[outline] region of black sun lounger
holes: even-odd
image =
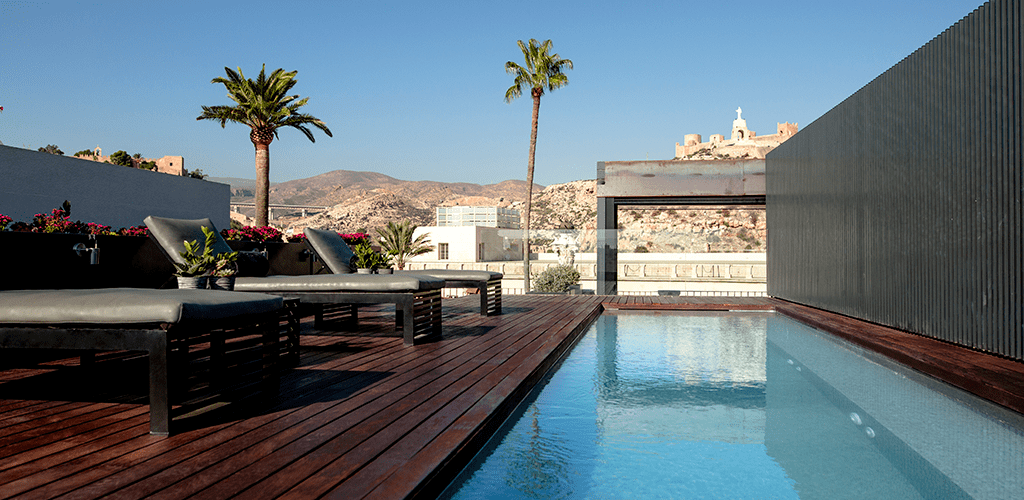
[[[419,275],[444,280],[444,286],[450,288],[461,287],[478,288],[480,296],[480,315],[487,316],[501,314],[502,291],[501,287],[502,273],[479,270],[441,269],[393,271],[395,275]],[[353,253],[341,236],[333,231],[306,228],[304,231],[308,247],[324,264],[334,274],[346,274],[354,272],[350,264]]]
[[[444,280],[418,275],[406,275],[400,276],[347,274],[341,275],[266,276],[236,278],[234,290],[242,292],[257,292],[297,298],[303,303],[319,305],[351,305],[347,319],[357,321],[357,306],[363,304],[396,304],[396,330],[401,330],[405,345],[414,345],[418,340],[441,334],[441,290],[444,286]],[[204,241],[201,226],[217,231],[209,219],[187,220],[171,219],[149,216],[144,221],[158,245],[172,262],[184,262],[178,252],[184,250],[183,241]],[[230,251],[230,247],[218,233],[214,253]],[[318,325],[322,322],[322,308],[317,317]]]
[[[276,394],[282,338],[279,314],[284,306],[282,298],[261,294],[195,290],[112,289],[34,290],[0,290],[0,348],[72,349],[94,351],[143,351],[148,354],[149,376],[150,433],[167,435],[170,431],[172,400],[186,399],[195,402],[197,386],[209,394],[199,397],[209,399],[210,393],[219,390],[247,390],[260,385],[265,393]]]

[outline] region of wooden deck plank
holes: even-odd
[[[251,485],[253,476],[259,477],[263,473],[259,470],[252,470],[252,467],[262,467],[267,470],[273,471],[283,465],[272,460],[281,460],[285,463],[294,460],[294,456],[301,456],[302,452],[291,450],[280,451],[277,449],[288,444],[293,433],[295,440],[302,436],[304,432],[312,432],[317,430],[316,426],[323,426],[329,424],[331,419],[337,417],[331,413],[331,409],[327,408],[321,413],[313,417],[302,415],[304,425],[310,429],[306,430],[292,426],[283,431],[274,430],[275,434],[272,439],[261,443],[263,449],[255,451],[251,450],[231,457],[233,464],[221,468],[231,473],[237,479],[228,480],[221,478],[215,488],[226,489],[225,484],[231,484],[235,480],[240,481],[242,485],[233,490],[237,492]],[[413,380],[419,379],[420,371],[408,370],[409,364],[402,365],[394,364],[394,360],[399,358],[392,358],[392,366],[384,366],[386,370],[401,371],[401,377]],[[422,356],[417,357],[414,352],[399,346],[398,352],[405,356],[415,358],[417,362],[424,360]],[[396,392],[387,387],[377,389],[377,393],[382,393],[390,397],[400,397],[401,393]],[[352,395],[350,400],[351,406],[357,406],[366,402],[358,399],[358,395]],[[190,482],[189,489],[204,486],[194,479]],[[429,372],[437,367],[423,365],[420,370]],[[262,463],[254,465],[250,462],[261,460]],[[394,344],[400,346],[400,341],[396,340]],[[281,455],[292,451],[292,455]],[[210,495],[217,495],[214,490]],[[308,440],[302,444],[310,444]]]
[[[350,428],[346,428],[344,433],[322,447],[304,457],[290,468],[296,470],[318,470],[337,457],[342,456],[345,463],[354,463],[360,465],[365,461],[360,458],[344,457],[344,453],[359,447],[354,453],[375,455],[379,453],[378,448],[366,445],[365,441],[379,429],[386,429],[387,433],[407,432],[415,426],[405,421],[406,426],[398,426],[392,425],[403,413],[417,406],[422,411],[425,407],[417,405],[409,407],[409,403],[426,399],[425,405],[439,404],[457,381],[480,366],[495,362],[489,352],[498,349],[499,353],[505,348],[503,344],[516,339],[505,340],[501,337],[501,333],[492,331],[486,344],[471,351],[459,355],[465,359],[457,368],[426,384],[422,383],[422,377],[417,377],[416,384],[421,387],[416,392],[410,393],[394,405],[384,408],[376,408],[375,414]],[[544,321],[545,315],[532,315],[524,318],[525,323],[506,326],[509,332],[513,332],[537,326]],[[277,488],[289,474],[283,474],[271,480],[276,483],[273,487],[268,481],[252,491],[262,493],[268,491],[277,492]],[[350,471],[339,465],[330,470],[331,480],[344,478]],[[316,480],[305,480],[303,488],[311,488]],[[384,442],[391,443],[385,436]]]
[[[300,363],[283,375],[278,398],[270,402],[248,401],[181,419],[183,431],[167,437],[149,436],[144,395],[110,396],[109,391],[68,401],[52,398],[4,398],[4,384],[31,384],[40,376],[49,383],[82,374],[77,358],[56,359],[34,368],[22,366],[0,371],[0,498],[227,498],[394,498],[431,497],[447,484],[516,405],[602,309],[671,311],[741,309],[770,309],[778,303],[761,297],[587,296],[504,295],[502,316],[480,316],[478,296],[443,300],[443,337],[437,341],[406,348],[394,333],[394,308],[372,306],[361,310],[359,327],[352,331],[316,330],[308,317],[302,324]],[[966,377],[1006,378],[1005,385],[1024,394],[1024,375],[991,361],[957,372]],[[828,328],[851,327],[846,321],[821,313],[818,320]],[[957,364],[973,362],[971,357],[959,351],[941,355]],[[880,336],[882,347],[895,350],[904,340]]]
[[[518,366],[520,362],[516,358],[526,352],[535,350],[542,337],[528,334],[520,336],[516,343],[514,356],[489,359],[472,372],[445,388],[430,399],[430,404],[421,405],[404,416],[402,421],[388,427],[392,432],[378,435],[383,442],[372,446],[361,445],[358,454],[350,454],[337,459],[299,487],[289,492],[286,498],[307,498],[311,495],[320,495],[344,483],[342,487],[349,498],[359,498],[364,491],[368,492],[377,483],[368,483],[357,477],[350,481],[345,479],[357,469],[372,461],[376,462],[383,455],[396,454],[396,443],[412,443],[411,448],[415,450],[436,437],[472,406],[489,394],[494,387],[507,377],[509,367]],[[538,325],[549,325],[563,317],[564,311],[553,311],[550,315],[534,316],[531,330],[535,331]],[[412,456],[399,451],[398,464]],[[371,472],[369,476],[375,479],[379,478],[378,472]],[[502,353],[510,353],[511,349],[504,349]],[[383,458],[393,463],[394,458]]]

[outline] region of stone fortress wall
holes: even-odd
[[[168,174],[181,176],[185,175],[184,160],[183,156],[165,156],[159,159],[147,158],[139,158],[141,159],[132,158],[133,167],[138,168],[141,163],[149,161],[156,164],[155,171]],[[94,151],[94,155],[90,156],[80,156],[77,158],[95,161],[102,163],[109,163],[110,157],[102,155],[102,149],[98,147]]]
[[[767,153],[793,136],[798,130],[798,124],[785,122],[777,124],[777,133],[758,137],[755,132],[747,128],[746,120],[742,119],[742,109],[738,107],[729,140],[723,134],[712,134],[708,142],[703,142],[700,134],[690,134],[684,135],[684,144],[676,143],[675,160],[703,160],[725,158],[748,158],[763,159]]]

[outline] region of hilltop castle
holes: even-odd
[[[676,143],[675,160],[699,160],[733,158],[764,158],[767,153],[797,133],[799,124],[783,123],[778,123],[776,134],[760,136],[747,128],[746,120],[742,119],[742,108],[737,108],[737,118],[733,122],[731,137],[728,142],[722,134],[711,134],[709,142],[702,142],[701,134],[687,134],[684,138],[684,144]]]
[[[147,158],[132,158],[133,168],[140,168],[140,164],[144,162],[152,162],[156,164],[155,171],[168,174],[182,176],[187,175],[184,166],[184,158],[181,156],[165,156],[159,159]],[[91,155],[75,156],[82,159],[91,160],[103,163],[110,163],[110,157],[102,155],[102,150],[98,145]]]

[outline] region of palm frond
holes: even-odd
[[[557,53],[549,55],[552,45],[551,39],[541,42],[535,39],[531,39],[526,43],[518,39],[517,43],[523,54],[525,66],[520,65],[512,61],[505,62],[505,72],[515,76],[513,84],[505,93],[505,101],[509,102],[522,96],[527,89],[542,96],[545,90],[552,91],[568,84],[568,78],[564,73],[565,69],[572,69],[573,65],[571,60],[561,58]]]

